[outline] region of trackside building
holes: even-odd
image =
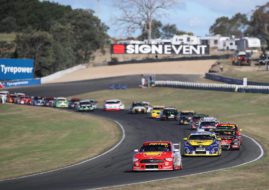
[[[34,79],[34,60],[32,59],[0,59],[0,80],[2,84],[6,87],[21,86],[28,86],[33,85],[40,84],[40,79]]]

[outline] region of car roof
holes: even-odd
[[[145,144],[149,144],[153,143],[160,144],[164,143],[165,144],[172,144],[172,142],[170,141],[146,141],[142,144],[144,145]]]
[[[213,135],[211,134],[215,135],[215,133],[213,132],[208,131],[204,131],[202,132],[193,132],[189,135],[191,136],[192,135]]]
[[[218,120],[214,117],[204,117],[202,121],[203,122],[217,121]]]
[[[105,100],[105,102],[117,102],[121,100],[118,99],[108,99],[110,100]]]

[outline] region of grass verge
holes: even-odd
[[[207,113],[218,118],[223,121],[228,121],[237,123],[243,129],[243,133],[250,135],[259,141],[264,147],[265,151],[269,151],[269,132],[268,128],[269,120],[269,96],[264,94],[249,94],[222,92],[195,90],[190,90],[167,88],[153,88],[149,89],[141,89],[119,90],[109,90],[80,95],[83,98],[94,98],[101,102],[106,99],[117,98],[121,99],[127,106],[133,101],[146,100],[151,102],[152,104],[176,106],[179,110],[186,109],[192,109],[198,112]],[[185,177],[179,177],[174,179],[137,185],[133,185],[119,188],[117,189],[143,189],[158,189],[195,189],[204,190],[237,189],[251,190],[256,189],[269,189],[269,158],[267,154],[262,159],[254,163],[236,168],[211,173]]]
[[[223,76],[239,79],[244,79],[242,78],[247,77],[249,81],[261,82],[265,82],[269,83],[269,71],[267,71],[265,70],[265,66],[253,66],[255,65],[249,66],[233,66],[231,60],[223,60],[219,61],[222,63],[224,69],[222,73],[218,73]]]
[[[97,155],[112,147],[120,138],[121,133],[113,122],[97,117],[48,108],[40,108],[28,106],[21,106],[9,104],[0,105],[0,179],[4,179],[54,169],[84,160]]]

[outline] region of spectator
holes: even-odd
[[[146,80],[143,74],[141,77],[141,86],[142,88],[146,87]]]

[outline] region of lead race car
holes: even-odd
[[[239,150],[241,146],[242,142],[242,137],[240,131],[241,131],[236,124],[228,123],[221,123],[216,126],[215,132],[221,139],[221,143],[222,149],[229,150]]]
[[[143,143],[142,147],[138,150],[138,149],[135,150],[135,154],[133,158],[133,163],[132,170],[135,171],[152,171],[173,170],[180,170],[183,168],[182,165],[182,161],[179,146],[179,144],[173,144],[172,142],[168,141],[148,141]]]
[[[220,156],[222,152],[221,143],[221,139],[217,137],[217,135],[213,132],[203,131],[199,132],[195,132],[190,134],[188,137],[183,139],[184,141],[184,156]]]

